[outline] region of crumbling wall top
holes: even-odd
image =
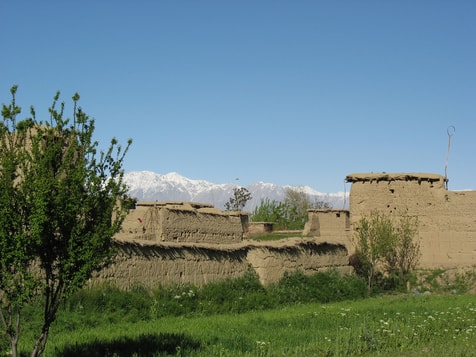
[[[347,209],[332,209],[334,208],[328,209],[316,209],[312,208],[314,209],[307,209],[307,212],[313,213],[346,213],[350,211]]]
[[[390,181],[416,181],[420,182],[424,181],[429,182],[443,182],[447,180],[441,175],[429,173],[388,173],[384,172],[382,173],[357,173],[351,174],[346,176],[345,181],[353,183],[357,182]]]
[[[137,206],[150,207],[157,207],[178,206],[189,206],[196,209],[205,208],[211,208],[215,207],[211,204],[205,203],[192,202],[172,201],[164,201],[158,202],[160,201],[148,202],[142,201],[137,203]]]

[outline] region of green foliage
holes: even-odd
[[[21,310],[39,293],[43,297],[44,309],[43,322],[32,352],[32,356],[40,355],[46,344],[50,327],[63,300],[82,287],[90,278],[94,272],[105,266],[113,255],[111,244],[113,235],[118,232],[125,215],[125,209],[121,202],[127,191],[123,181],[122,164],[129,145],[124,150],[113,138],[107,151],[98,153],[98,143],[93,141],[94,121],[86,115],[78,105],[79,94],[73,96],[73,121],[64,117],[64,103],[58,104],[59,92],[55,95],[47,121],[38,121],[33,107],[30,111],[32,117],[18,122],[17,117],[21,112],[15,101],[17,87],[13,86],[11,104],[2,106],[2,119],[0,127],[0,264],[2,271],[0,279],[1,302],[0,311],[4,328],[11,342],[13,356],[17,356],[16,347],[19,338]]]
[[[131,321],[143,320],[149,318],[148,310],[150,306],[151,294],[148,290],[140,286],[136,286],[130,290],[126,291],[121,290],[115,286],[110,284],[103,284],[105,285],[96,286],[80,290],[65,301],[62,311],[74,311],[86,315],[95,316],[107,310],[111,317],[117,314],[117,317],[125,321]]]
[[[266,199],[262,199],[260,205],[256,207],[253,211],[251,218],[251,222],[271,222],[275,223],[274,228],[278,230],[286,229],[287,223],[286,207],[284,203],[273,200]]]
[[[386,271],[395,275],[398,281],[401,286],[407,283],[409,274],[415,269],[420,258],[420,248],[418,242],[413,241],[418,233],[418,220],[416,217],[412,217],[405,213],[398,217],[397,221],[394,226],[395,236],[394,246],[386,252],[385,259],[385,267]]]
[[[135,209],[138,201],[137,198],[134,198],[127,195],[126,194],[123,198],[123,205],[125,209]]]
[[[358,264],[354,265],[358,274],[366,277],[369,290],[378,287],[394,288],[396,287],[405,288],[409,280],[410,274],[416,267],[420,255],[419,244],[414,239],[418,231],[418,220],[405,214],[400,215],[398,220],[394,220],[389,216],[377,211],[372,211],[368,217],[362,217],[357,225],[355,237],[356,247],[356,253]]]
[[[284,277],[270,289],[281,304],[289,304],[318,302],[325,303],[333,301],[339,301],[363,298],[368,296],[368,291],[364,280],[355,276],[349,275],[341,275],[334,271],[321,272],[311,275],[306,275],[300,271],[291,273],[285,273]]]
[[[385,296],[334,303],[291,304],[261,311],[255,310],[241,313],[201,314],[182,316],[172,316],[133,322],[123,321],[116,313],[113,320],[108,318],[110,312],[106,311],[96,318],[97,324],[90,326],[88,319],[78,322],[73,330],[66,329],[67,324],[78,319],[78,313],[63,311],[51,330],[54,337],[45,352],[45,356],[65,357],[70,356],[197,356],[375,356],[379,355],[404,356],[473,356],[476,336],[476,308],[473,295],[427,295],[399,294],[392,296]]]
[[[283,202],[267,199],[261,200],[261,204],[254,209],[251,220],[254,222],[274,222],[276,230],[301,230],[303,229],[308,217],[307,211],[310,209],[329,209],[330,205],[326,202],[321,201],[317,201],[312,202],[308,195],[304,191],[295,189],[288,188]]]
[[[198,289],[194,286],[187,284],[183,285],[177,285],[169,287],[160,287],[153,291],[151,298],[151,304],[149,309],[150,317],[154,319],[166,316],[175,316],[192,314],[200,309],[200,305],[201,303],[197,294]]]
[[[205,285],[199,292],[204,313],[223,313],[227,312],[238,313],[253,310],[259,310],[271,307],[273,303],[269,297],[266,289],[261,284],[258,276],[254,270],[250,268],[242,277],[231,279],[227,279]]]
[[[154,291],[152,298],[153,303],[151,307],[151,317],[155,318],[167,316],[205,314],[205,315],[229,312],[238,313],[255,309],[262,309],[269,306],[273,303],[267,298],[267,294],[265,288],[261,284],[257,275],[254,271],[250,270],[241,277],[225,279],[220,281],[210,283],[200,288],[190,285],[167,287],[162,287]]]
[[[286,213],[289,224],[288,229],[303,229],[308,217],[307,210],[312,209],[327,209],[331,207],[328,203],[321,201],[317,201],[312,202],[309,196],[303,190],[287,188],[284,203],[287,208]]]
[[[324,302],[358,299],[368,296],[368,292],[364,280],[354,275],[341,275],[334,271],[322,272],[311,275],[306,275],[301,272],[288,273],[277,283],[264,287],[255,271],[250,268],[243,276],[225,279],[207,284],[201,287],[197,287],[189,284],[169,286],[160,286],[152,291],[139,287],[125,291],[109,285],[105,285],[82,289],[72,296],[64,305],[62,312],[76,313],[83,318],[88,318],[91,325],[95,325],[102,319],[104,314],[113,322],[120,321],[153,320],[170,316],[185,316],[208,315],[264,310],[297,303]]]
[[[476,272],[474,268],[464,271],[460,272],[456,272],[453,274],[445,274],[443,278],[444,286],[446,292],[457,293],[465,293],[475,289],[476,285]]]
[[[225,204],[225,209],[228,211],[241,211],[245,206],[248,201],[252,199],[251,193],[245,188],[243,187],[235,187],[233,190],[233,195]]]
[[[412,275],[411,286],[412,290],[422,292],[451,293],[453,294],[458,293],[465,293],[475,291],[476,287],[476,268],[474,265],[473,267],[464,269],[443,269],[421,270],[415,271]]]

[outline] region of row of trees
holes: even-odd
[[[49,120],[39,121],[32,106],[29,119],[17,120],[22,111],[15,101],[17,86],[12,86],[11,91],[11,103],[2,105],[2,118],[0,125],[0,320],[11,347],[12,356],[17,357],[24,306],[40,299],[43,305],[43,322],[31,351],[32,357],[41,355],[47,343],[50,328],[63,301],[85,284],[94,272],[102,268],[112,257],[112,237],[119,231],[126,212],[122,203],[126,196],[127,189],[123,181],[123,160],[131,141],[123,149],[114,138],[106,151],[99,151],[97,142],[93,140],[94,122],[78,105],[79,94],[73,96],[72,120],[64,116],[64,103],[59,103],[58,91],[49,110]]]
[[[307,209],[327,209],[331,208],[330,204],[326,202],[318,200],[312,201],[309,196],[303,190],[287,188],[285,193],[285,197],[283,201],[271,200],[267,198],[261,200],[260,205],[254,208],[250,219],[254,222],[274,222],[276,230],[299,230],[303,229],[308,217]],[[252,197],[251,193],[245,187],[234,187],[232,195],[225,204],[226,211],[241,211]]]
[[[327,202],[316,200],[312,201],[309,196],[302,190],[288,188],[285,192],[285,197],[283,201],[270,200],[268,199],[261,200],[260,205],[255,208],[252,213],[251,220],[255,222],[273,222],[277,230],[298,230],[303,229],[308,216],[307,209],[326,209],[331,208]],[[250,192],[245,187],[234,187],[233,194],[225,204],[226,211],[241,211],[252,197]]]
[[[253,210],[251,220],[255,222],[274,222],[276,230],[299,230],[303,229],[308,217],[307,209],[327,209],[331,208],[327,202],[316,200],[312,201],[309,196],[302,190],[288,188],[285,193],[285,197],[283,201],[279,201],[266,199],[261,201],[260,205]]]

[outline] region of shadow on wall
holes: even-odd
[[[277,241],[259,242],[251,241],[236,245],[219,244],[215,245],[196,244],[154,243],[148,243],[116,241],[117,254],[112,264],[103,270],[92,280],[92,284],[108,281],[114,282],[119,288],[128,289],[138,284],[147,287],[153,288],[160,284],[190,284],[201,286],[210,282],[228,278],[240,277],[247,272],[250,267],[256,271],[263,285],[279,281],[285,273],[298,270],[308,274],[314,273],[323,269],[334,269],[348,272],[348,251],[345,244],[321,241],[311,238],[296,237]]]
[[[160,245],[156,245],[152,244],[144,245],[137,242],[128,242],[118,241],[115,243],[121,255],[122,254],[131,257],[135,257],[148,260],[161,259],[177,260],[184,259],[188,256],[194,255],[197,260],[210,260],[217,261],[230,260],[230,253],[233,253],[233,259],[241,262],[246,260],[247,250],[248,250],[246,246],[234,249],[223,247],[220,249],[192,244],[180,246]]]

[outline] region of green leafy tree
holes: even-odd
[[[27,200],[23,187],[19,184],[20,180],[19,168],[26,164],[26,156],[24,150],[27,140],[25,127],[19,126],[20,130],[15,131],[15,117],[21,112],[20,108],[16,105],[14,95],[17,87],[13,87],[11,91],[13,98],[10,105],[2,107],[2,115],[3,119],[0,125],[0,270],[0,316],[5,334],[9,340],[12,351],[12,356],[17,356],[17,349],[20,327],[20,311],[25,304],[31,300],[36,291],[37,285],[36,279],[31,273],[30,268],[34,261],[34,247],[31,237],[28,233]]]
[[[408,281],[410,273],[416,268],[421,255],[419,243],[414,239],[418,234],[418,225],[419,225],[417,217],[410,216],[405,212],[399,216],[398,220],[394,225],[395,237],[391,249],[386,250],[384,258],[385,270],[396,278],[400,286],[405,286]]]
[[[379,265],[383,263],[384,257],[388,255],[391,248],[395,243],[395,236],[392,222],[389,217],[377,211],[372,211],[369,217],[362,217],[356,228],[356,254],[360,263],[360,268],[358,272],[366,277],[369,290],[371,290],[374,284]]]
[[[255,207],[252,213],[251,220],[253,222],[270,222],[274,223],[276,229],[286,229],[287,225],[286,218],[286,208],[283,202],[272,200],[267,198],[261,200],[259,205]]]
[[[310,199],[309,195],[305,193],[302,189],[296,189],[288,188],[285,195],[284,204],[286,208],[286,219],[288,223],[288,229],[297,229],[295,230],[303,229],[308,217],[307,211],[310,209],[321,209],[330,208],[330,205],[326,202],[317,200],[313,201]]]
[[[20,335],[21,315],[24,307],[39,295],[43,302],[43,323],[32,348],[31,357],[41,355],[47,343],[50,328],[55,319],[61,303],[73,293],[84,286],[93,273],[103,268],[113,258],[112,237],[119,231],[127,209],[122,203],[126,197],[127,189],[123,181],[123,160],[131,141],[123,148],[113,138],[107,151],[98,151],[98,143],[93,141],[94,121],[78,107],[79,94],[72,97],[74,105],[72,121],[64,117],[64,103],[58,104],[59,92],[55,95],[53,103],[49,110],[50,118],[46,121],[38,121],[32,106],[30,119],[17,122],[17,116],[22,112],[15,102],[16,85],[11,90],[11,104],[2,106],[2,122],[0,126],[0,148],[1,152],[0,171],[0,267],[2,271],[0,279],[0,317],[5,331],[10,341],[13,357],[18,355],[17,346]]]
[[[307,219],[307,211],[311,206],[311,204],[308,195],[301,190],[294,189],[288,188],[285,194],[284,204],[286,207],[286,217],[288,224],[288,229],[302,229],[304,226]]]
[[[369,290],[371,290],[375,285],[378,274],[384,275],[389,278],[396,278],[400,286],[404,287],[408,279],[408,275],[417,265],[420,255],[419,244],[413,241],[418,232],[418,222],[416,218],[408,216],[406,213],[400,215],[398,220],[391,219],[392,217],[377,210],[374,210],[367,216],[362,217],[356,226],[355,240],[356,246],[356,254],[359,265],[355,266],[358,273],[366,277]]]
[[[242,187],[235,187],[233,190],[233,195],[225,204],[225,209],[228,211],[241,211],[244,207],[248,201],[252,199],[252,195],[251,194],[246,188]]]
[[[313,201],[310,198],[303,190],[287,188],[285,195],[285,199],[282,202],[274,200],[265,199],[261,201],[260,205],[255,208],[252,215],[252,221],[256,222],[261,221],[268,222],[272,222],[276,224],[276,229],[287,229],[296,230],[303,229],[308,217],[307,209],[321,209],[330,208],[330,205],[326,202],[317,200]]]

